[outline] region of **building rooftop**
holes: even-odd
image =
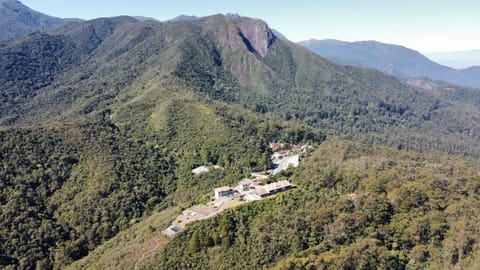
[[[246,178],[244,179],[242,179],[239,183],[239,184],[244,185],[250,185],[254,183],[254,181],[250,179]]]
[[[211,167],[205,166],[200,166],[192,170],[192,173],[197,175],[201,173],[205,173],[210,171],[210,169],[224,169],[220,166],[216,165],[212,166],[209,166]]]
[[[294,186],[287,180],[283,180],[281,181],[275,182],[268,184],[263,187],[266,191],[271,192],[269,191],[285,188]]]
[[[192,170],[193,175],[194,174],[197,174],[209,172],[209,168],[205,166],[200,166]]]
[[[264,188],[260,188],[258,189],[254,189],[252,192],[256,195],[261,196],[259,197],[264,196],[269,194],[271,193]]]

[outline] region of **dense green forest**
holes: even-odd
[[[407,150],[450,153],[478,157],[478,139],[479,123],[475,115],[479,113],[479,106],[471,106],[472,100],[477,100],[480,96],[477,91],[457,88],[455,92],[433,92],[420,88],[407,87],[400,82],[379,72],[358,68],[333,66],[328,62],[291,45],[287,42],[276,41],[274,48],[265,58],[252,57],[247,60],[232,57],[231,50],[238,50],[230,47],[223,48],[220,59],[209,41],[210,35],[205,35],[204,39],[195,41],[196,47],[191,44],[183,49],[183,54],[188,61],[179,62],[177,71],[186,82],[198,89],[208,90],[207,94],[221,100],[238,103],[249,109],[262,113],[274,113],[287,120],[292,119],[300,120],[333,135],[366,142],[385,145]],[[224,91],[215,86],[233,85],[233,86]],[[224,60],[220,66],[218,59]],[[234,76],[224,76],[225,72]]]
[[[159,150],[140,140],[127,139],[125,133],[110,123],[80,126],[38,127],[2,131],[0,136],[2,160],[2,188],[1,217],[2,239],[0,248],[6,257],[0,262],[4,267],[11,264],[24,268],[42,268],[60,267],[84,256],[98,244],[108,239],[127,226],[132,219],[142,217],[144,212],[152,208],[165,197],[175,184],[175,161],[173,155],[166,149]]]
[[[323,140],[323,135],[301,124],[262,119],[252,113],[243,113],[223,105],[189,103],[178,99],[167,108],[165,129],[160,128],[156,131],[148,126],[139,127],[119,126],[100,117],[98,122],[14,128],[6,128],[0,132],[1,177],[0,214],[2,266],[15,265],[21,268],[60,268],[86,255],[98,245],[147,215],[156,207],[166,207],[173,203],[189,205],[198,200],[213,187],[224,184],[231,184],[252,171],[270,167],[268,140],[280,140],[292,143]],[[195,166],[219,163],[224,169],[194,178],[190,170]]]
[[[477,231],[479,217],[477,209],[480,205],[478,176],[479,164],[464,161],[451,156],[437,156],[413,153],[337,140],[328,140],[321,145],[298,170],[294,171],[291,179],[300,188],[280,194],[276,197],[230,210],[212,219],[191,224],[188,229],[174,238],[148,263],[144,265],[143,269],[260,269],[264,268],[291,269],[474,269],[478,266],[476,258],[480,252]]]
[[[115,115],[121,113],[124,103],[141,102],[147,107],[153,106],[171,93],[187,88],[216,100],[223,101],[265,114],[274,114],[286,120],[298,120],[336,136],[413,151],[450,153],[465,156],[478,157],[480,123],[477,117],[480,109],[476,101],[480,99],[478,92],[468,89],[457,88],[453,91],[433,91],[420,87],[408,86],[394,78],[372,70],[335,65],[290,42],[276,38],[266,24],[260,20],[217,15],[196,20],[161,23],[152,21],[139,21],[128,17],[106,18],[83,22],[71,22],[48,33],[35,33],[0,47],[0,97],[2,101],[0,121],[3,125],[32,124],[40,122],[66,122],[96,114],[108,108]],[[264,29],[256,35],[251,34],[257,29]],[[164,93],[158,89],[168,89]],[[269,44],[265,49],[262,44]]]
[[[16,40],[3,42],[0,47],[0,222],[0,269],[59,269],[88,254],[100,245],[163,209],[182,208],[206,200],[213,187],[235,183],[252,172],[270,167],[268,143],[277,141],[289,144],[304,142],[321,143],[327,134],[408,150],[449,153],[478,159],[480,129],[478,93],[467,89],[431,91],[420,87],[410,87],[393,78],[371,70],[337,66],[287,41],[277,39],[261,20],[217,15],[196,20],[171,22],[139,21],[129,17],[106,18],[83,22],[70,22],[47,33],[37,32]],[[450,264],[457,267],[468,267],[476,253],[475,223],[477,166],[453,157],[422,155],[340,141],[331,141],[322,145],[303,167],[288,173],[300,187],[275,198],[232,210],[211,220],[196,223],[166,246],[145,268],[235,268],[335,266],[342,268],[374,268],[379,265],[392,268],[419,268]],[[197,166],[215,164],[224,167],[196,177],[190,171]],[[370,250],[368,257],[357,250]]]

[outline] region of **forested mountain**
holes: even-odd
[[[71,23],[46,33],[35,33],[0,48],[0,56],[2,111],[1,120],[4,125],[31,124],[40,121],[68,121],[109,109],[114,120],[121,111],[125,103],[129,104],[146,94],[156,94],[158,87],[182,85],[213,99],[238,104],[261,113],[272,113],[287,120],[296,119],[330,133],[348,138],[384,144],[407,150],[444,152],[475,156],[479,153],[479,131],[478,107],[468,107],[424,90],[406,86],[397,80],[372,70],[338,66],[311,53],[288,41],[277,38],[263,21],[217,15],[196,20],[164,23],[152,21],[143,22],[127,17],[101,19],[80,23]],[[152,109],[156,105],[153,99],[144,107]]]
[[[230,184],[254,170],[269,167],[267,140],[277,140],[295,142],[306,140],[321,141],[323,136],[304,127],[263,120],[250,113],[246,113],[225,106],[191,101],[185,97],[178,99],[171,99],[162,104],[163,114],[151,113],[153,124],[118,126],[107,120],[94,123],[12,128],[6,128],[0,132],[0,156],[2,160],[0,190],[0,234],[1,268],[14,264],[22,269],[41,268],[60,268],[86,255],[89,251],[146,215],[160,203],[162,209],[173,202],[180,204],[192,203],[216,186]],[[194,178],[190,169],[203,164],[220,164],[224,170]],[[138,121],[147,121],[139,116]]]
[[[66,20],[49,16],[33,10],[27,7],[17,0],[0,0],[0,40],[5,40],[17,38],[26,35],[35,31],[45,31],[59,25],[63,24]]]
[[[144,23],[126,16],[83,23],[71,23],[48,33],[35,33],[7,45],[2,52],[2,117],[4,126],[0,133],[1,180],[0,262],[1,268],[15,266],[22,269],[41,268],[62,268],[85,255],[94,248],[150,213],[155,207],[164,208],[172,204],[189,204],[198,200],[215,186],[231,184],[248,175],[250,171],[268,168],[270,164],[268,142],[277,141],[296,143],[303,141],[321,142],[324,137],[320,132],[298,122],[284,122],[276,116],[259,115],[232,104],[216,101],[172,75],[180,56],[175,45],[183,36],[194,35],[187,27],[183,33],[174,31],[175,25],[165,29],[161,23],[150,21]],[[191,168],[207,164],[217,164],[223,167],[221,171],[196,177],[191,174]],[[153,38],[146,44],[141,43],[149,38]]]
[[[319,55],[339,64],[371,68],[378,70],[390,75],[400,78],[406,78],[427,77],[436,80],[440,80],[458,85],[476,88],[480,88],[480,71],[472,72],[467,69],[456,69],[441,65],[432,61],[418,52],[401,46],[371,41],[347,42],[336,40],[310,40],[300,42],[299,44]]]
[[[279,39],[264,21],[245,17],[216,15],[194,20],[181,20],[168,22],[142,21],[129,17],[105,18],[82,22],[70,22],[45,32],[35,32],[15,40],[3,42],[0,47],[0,176],[0,267],[35,268],[61,268],[86,255],[103,243],[156,211],[176,205],[182,207],[203,200],[213,187],[234,183],[254,170],[267,169],[270,165],[268,142],[278,141],[290,144],[308,141],[317,144],[324,140],[323,132],[377,144],[390,145],[400,149],[451,153],[478,158],[480,129],[479,108],[472,100],[479,99],[474,92],[457,89],[473,97],[454,99],[446,93],[433,92],[423,87],[412,87],[374,70],[338,66],[286,40]],[[260,257],[254,262],[273,266],[280,256],[293,254],[283,251],[274,255],[267,245],[263,250],[268,258]],[[223,169],[195,177],[190,171],[193,167],[218,163]],[[307,173],[302,183],[315,192],[322,181],[309,186]],[[204,259],[204,252],[190,257],[194,265]],[[308,248],[320,243],[320,236],[315,233]],[[179,252],[183,248],[173,241],[171,252]],[[302,200],[304,191],[297,191],[292,198]],[[231,239],[234,245],[236,235],[232,226]],[[307,247],[299,238],[298,248]],[[258,238],[270,244],[272,238]],[[191,249],[203,252],[203,245]],[[266,210],[275,208],[266,201]]]
[[[155,257],[143,264],[142,269],[285,269],[477,269],[480,250],[477,229],[480,218],[477,210],[480,206],[478,173],[479,165],[447,156],[436,156],[412,153],[336,140],[330,140],[323,143],[301,168],[294,172],[291,178],[300,188],[281,194],[274,198],[256,202],[240,208],[230,210],[212,219],[195,223],[168,243],[164,244]]]

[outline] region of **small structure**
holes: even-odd
[[[222,169],[222,167],[217,165],[213,165],[215,166],[206,167],[208,166],[200,166],[192,170],[192,173],[196,175],[203,173],[209,172],[211,168],[216,169]]]
[[[300,150],[300,146],[295,144],[293,146],[292,144],[291,151],[295,151],[293,152]]]
[[[241,191],[249,189],[249,186],[254,182],[250,179],[246,178],[240,181],[238,186],[237,187],[238,191],[240,191],[241,193]]]
[[[240,193],[241,192],[244,190],[246,190],[257,187],[259,185],[259,181],[258,180],[254,180],[246,178],[240,181],[238,187],[237,185],[237,189]]]
[[[227,197],[235,192],[231,187],[225,186],[224,187],[216,188],[215,187],[214,192],[215,198],[219,199],[222,198]]]
[[[176,234],[182,230],[179,226],[173,225],[170,226],[162,232],[166,235],[170,237],[172,237]]]
[[[278,143],[272,142],[274,143],[270,143],[269,145],[272,150],[276,152],[277,151],[281,150],[284,146],[284,144],[282,143]]]
[[[206,166],[200,166],[192,170],[192,173],[197,175],[203,173],[209,172],[209,168]]]
[[[172,227],[168,228],[174,232],[178,232],[182,229],[180,227],[176,226],[170,226]]]

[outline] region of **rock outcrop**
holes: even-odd
[[[241,17],[236,23],[239,30],[239,34],[242,38],[249,48],[255,50],[260,56],[265,57],[271,52],[271,49],[276,39],[276,37],[272,31],[269,27],[264,21],[245,17]]]

